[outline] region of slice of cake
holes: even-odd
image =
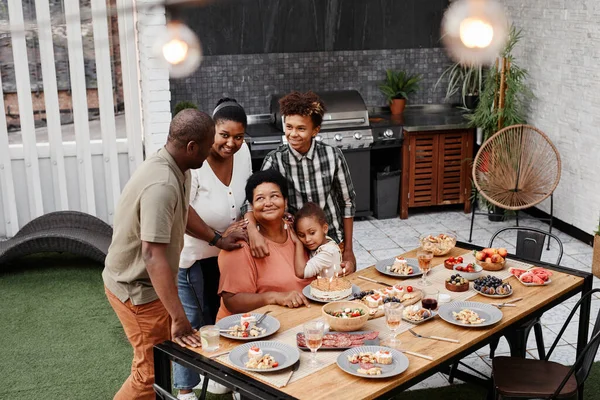
[[[327,279],[315,279],[310,285],[310,294],[316,298],[326,300],[339,300],[351,296],[352,292],[352,285],[349,280],[342,278],[336,278],[331,281]]]
[[[393,287],[387,287],[389,288],[385,288],[383,292],[384,292],[384,296],[385,295],[388,297],[394,297],[394,296],[396,293],[396,289]]]
[[[248,356],[250,360],[255,359],[257,360],[263,357],[263,353],[261,349],[255,346],[252,346],[248,351]]]
[[[375,355],[376,358],[378,363],[381,364],[387,365],[392,364],[392,356],[390,352],[388,351],[377,351]]]
[[[243,328],[244,327],[246,322],[249,324],[247,325],[252,325],[256,322],[256,318],[250,313],[246,313],[244,314],[243,314],[240,320],[240,324]]]

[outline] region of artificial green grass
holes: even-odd
[[[105,296],[101,276],[102,266],[83,259],[62,255],[41,255],[24,259],[9,265],[0,265],[0,361],[0,398],[39,399],[111,399],[129,374],[132,357],[132,350],[125,336],[121,325]],[[459,385],[450,387],[405,392],[396,398],[404,400],[422,400],[429,399],[466,400],[485,399],[485,392],[480,388],[469,385]],[[600,399],[600,368],[595,366],[586,382],[585,400]],[[231,399],[231,395],[208,396],[212,400]]]

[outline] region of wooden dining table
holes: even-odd
[[[166,394],[171,388],[171,376],[170,361],[174,361],[239,392],[244,398],[265,399],[289,398],[334,399],[359,399],[388,398],[412,386],[438,372],[447,372],[453,364],[499,337],[506,335],[509,340],[512,355],[525,357],[527,337],[514,336],[515,329],[533,318],[541,316],[544,312],[578,294],[582,294],[592,289],[592,274],[535,261],[535,265],[553,270],[552,283],[546,286],[527,287],[516,282],[515,276],[505,279],[513,288],[513,298],[523,297],[516,307],[504,307],[502,319],[490,327],[471,329],[450,324],[438,318],[414,328],[420,334],[459,339],[460,343],[454,343],[417,338],[407,331],[398,335],[402,349],[431,356],[433,361],[408,355],[409,361],[408,369],[395,377],[380,379],[369,379],[350,375],[339,368],[335,363],[282,387],[276,387],[254,378],[242,370],[232,368],[214,357],[214,353],[206,353],[201,349],[184,348],[169,340],[154,347],[156,390],[164,394],[159,398],[168,398]],[[321,316],[321,304],[311,302],[311,306],[292,309],[273,305],[262,307],[254,312],[261,313],[270,310],[272,316],[278,319],[281,325],[279,332],[294,328],[301,332],[303,323]],[[358,278],[362,276],[394,285],[398,280],[380,273],[372,266],[347,276],[351,281],[363,290],[380,289],[384,286]],[[587,343],[591,304],[589,300],[582,303],[580,311],[577,352],[581,352]],[[444,268],[443,260],[451,256],[461,256],[481,247],[460,242],[448,255],[434,258],[433,265],[441,264],[434,268]],[[461,371],[456,371],[456,377],[490,387],[490,380],[476,377]],[[219,355],[239,346],[241,342],[221,337]],[[467,300],[485,303],[497,303],[498,300],[477,294]],[[407,258],[415,258],[417,249],[401,255]],[[415,288],[420,285],[414,281]]]

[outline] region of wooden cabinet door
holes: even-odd
[[[450,131],[438,136],[438,164],[437,177],[437,204],[461,204],[470,199],[466,190],[469,177],[468,173],[469,159],[468,153],[470,141],[470,137],[468,132],[460,131]]]
[[[408,193],[409,197],[408,202],[410,207],[428,206],[437,204],[437,190],[438,186],[437,181],[439,156],[438,158],[438,135],[434,133],[432,134],[421,134],[411,135],[409,141],[410,172]]]

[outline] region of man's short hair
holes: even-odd
[[[318,95],[311,91],[304,93],[294,91],[279,100],[281,114],[285,117],[286,116],[297,115],[310,117],[315,128],[320,126],[322,122],[324,114],[326,110],[325,105]]]
[[[200,143],[215,135],[215,124],[211,117],[207,114],[198,110],[189,108],[182,110],[174,116],[170,124],[168,137],[168,141],[176,143],[179,146],[185,146],[191,141]]]

